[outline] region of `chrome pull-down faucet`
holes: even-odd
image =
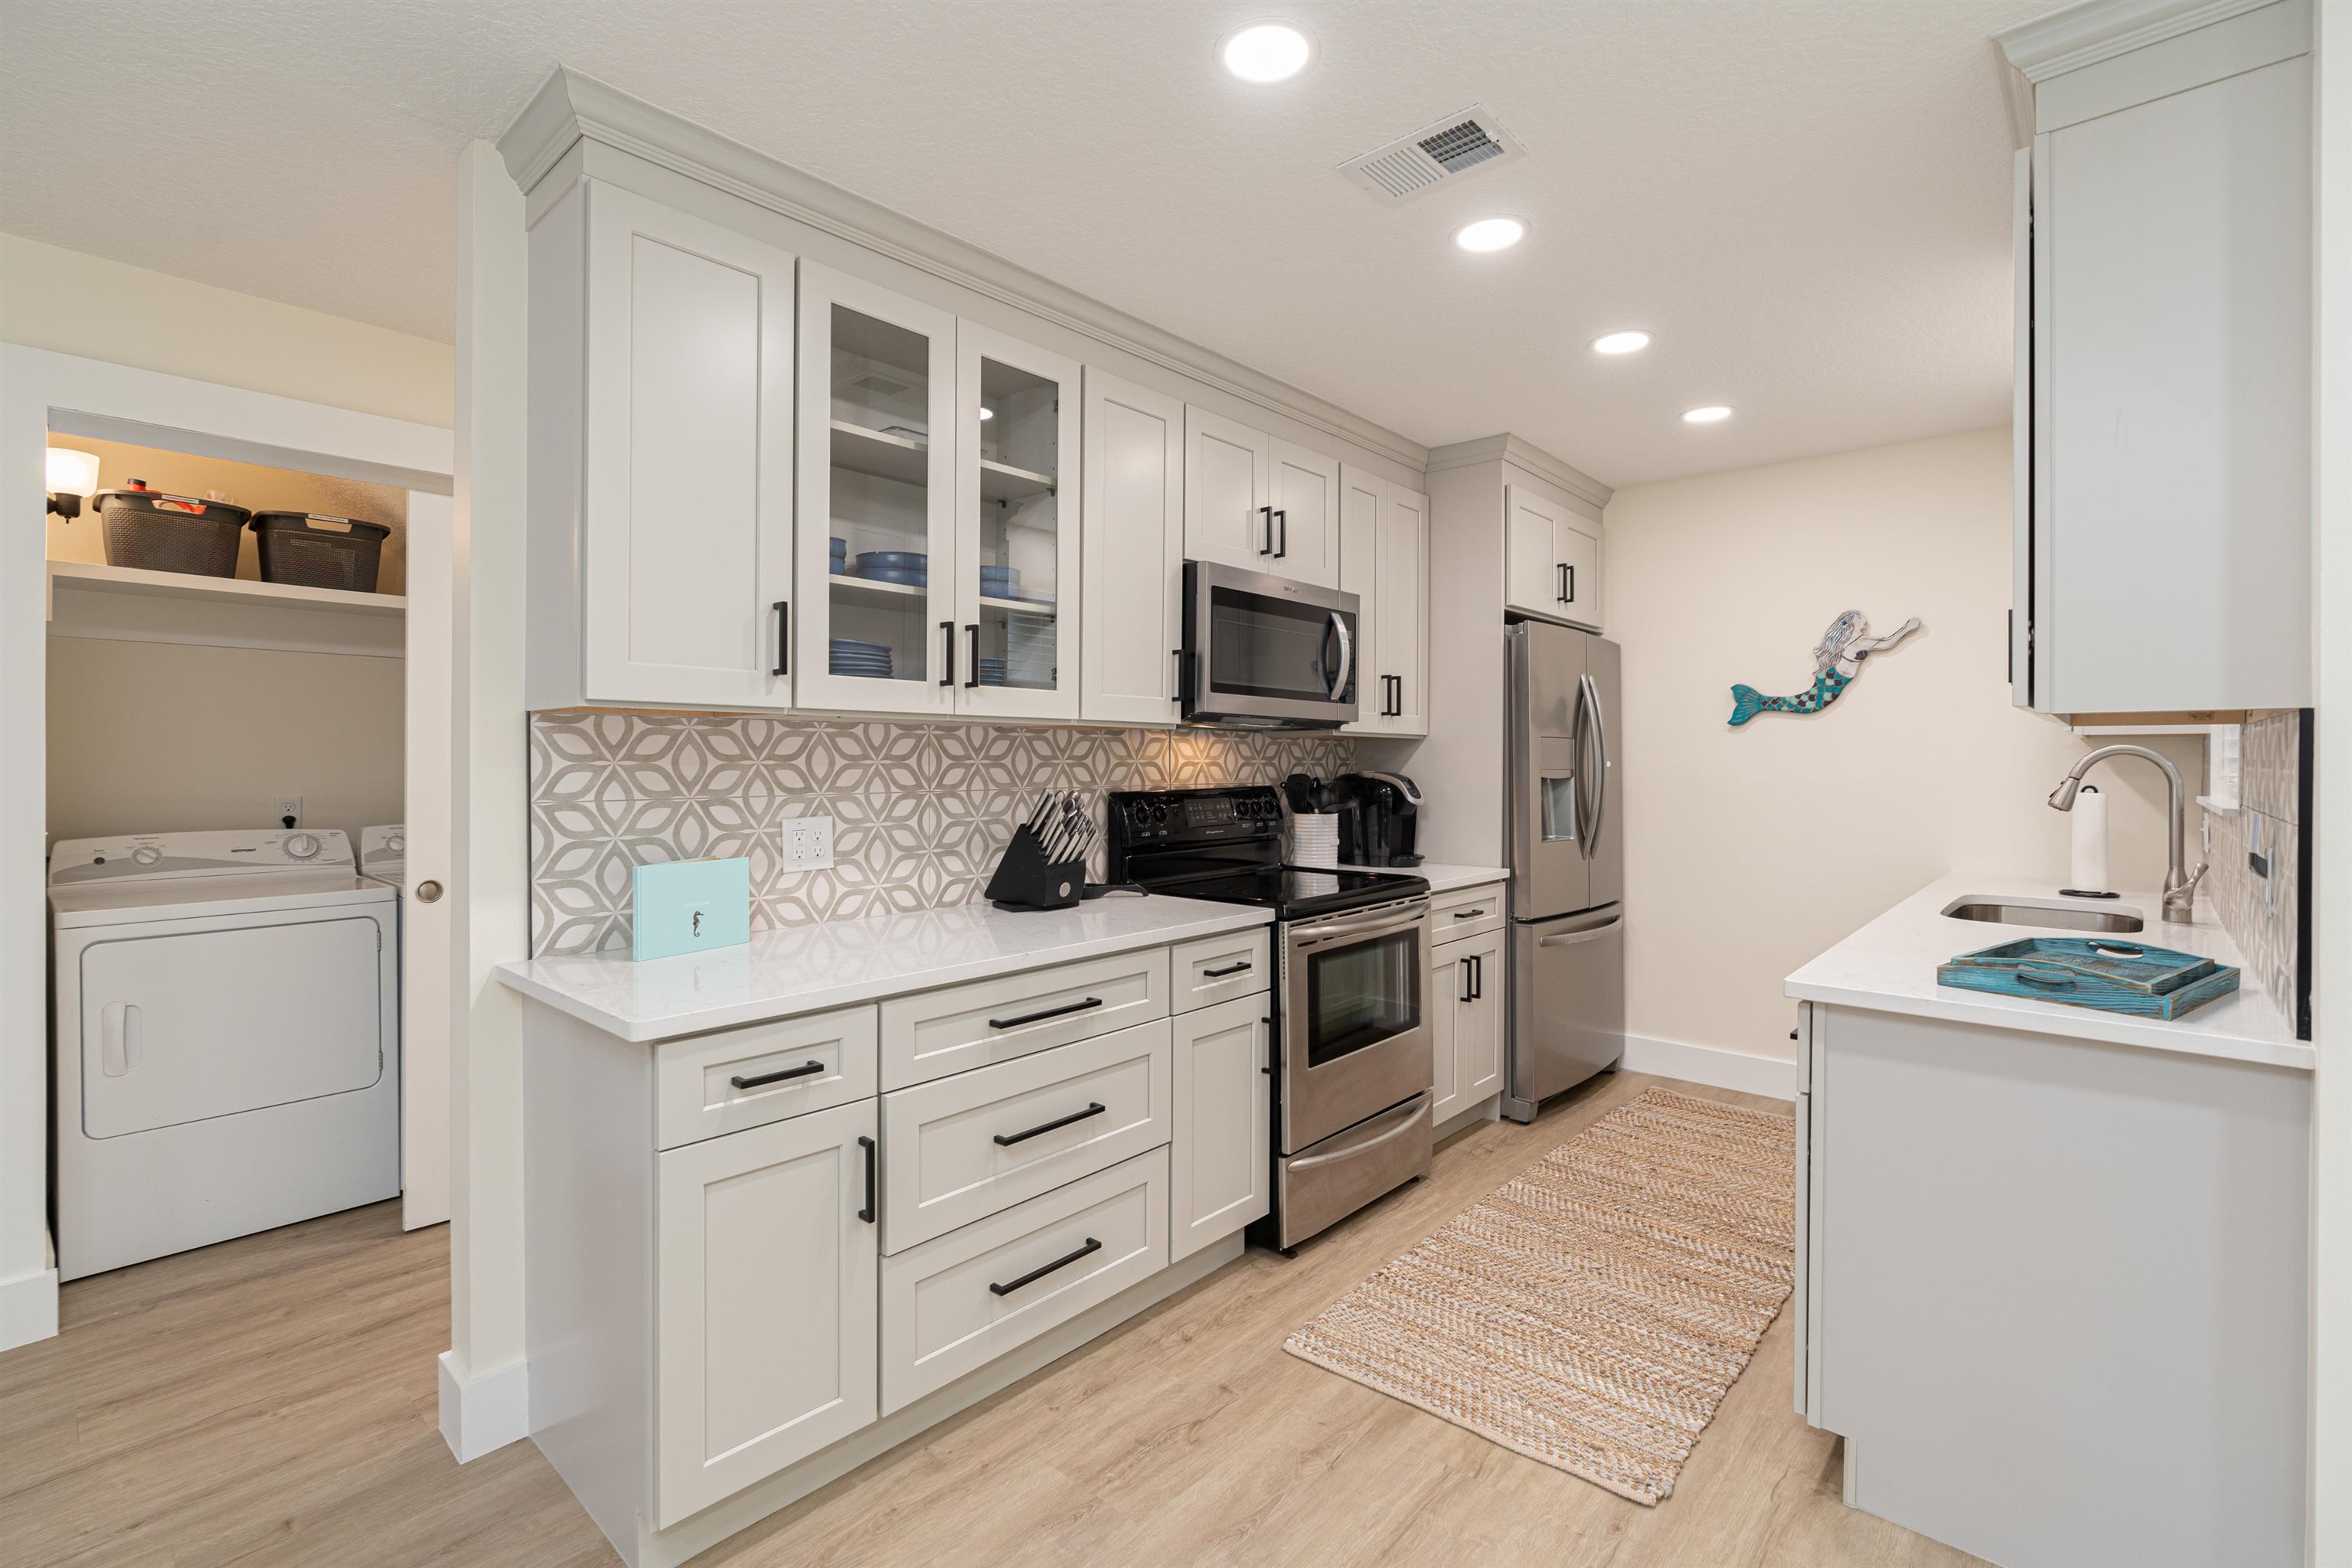
[[[2083,777],[2098,762],[2122,755],[2138,756],[2155,763],[2164,772],[2169,789],[2169,862],[2162,900],[2162,920],[2169,923],[2191,923],[2195,891],[2210,866],[2202,861],[2192,874],[2184,866],[2188,796],[2182,775],[2172,761],[2148,747],[2117,743],[2096,749],[2081,759],[2048,798],[2048,804],[2060,811],[2071,811]]]

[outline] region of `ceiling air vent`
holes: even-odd
[[[1382,200],[1391,204],[1407,200],[1446,180],[1519,156],[1523,147],[1481,107],[1475,104],[1340,164],[1339,171]]]

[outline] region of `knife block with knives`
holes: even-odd
[[[1086,858],[1097,835],[1092,816],[1075,792],[1057,798],[1050,790],[1043,796],[1028,819],[1017,827],[983,894],[998,908],[1012,910],[1046,910],[1070,908],[1106,890],[1085,882]]]

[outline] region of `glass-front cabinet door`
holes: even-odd
[[[963,712],[989,716],[1074,719],[1079,715],[1076,624],[1079,524],[1074,477],[1080,456],[1078,363],[966,320],[958,322],[956,602],[959,633],[957,707]]]
[[[958,620],[955,508],[956,406],[955,321],[952,314],[805,260],[801,268],[797,543],[799,589],[793,645],[800,706],[910,713],[950,711],[956,706],[963,648]]]

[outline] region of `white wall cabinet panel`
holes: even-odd
[[[1185,409],[1180,399],[1142,388],[1089,365],[1085,371],[1082,595],[1079,716],[1086,721],[1151,725],[1172,724],[1178,717],[1176,668],[1181,636],[1181,596],[1185,542]]]
[[[954,666],[957,710],[967,716],[1070,720],[1078,717],[1079,521],[1075,478],[1079,471],[1081,397],[1077,363],[967,320],[957,324],[955,609],[963,639]]]
[[[2020,260],[2031,272],[2031,366],[2030,449],[2021,447],[2022,592],[2014,612],[2032,635],[2013,637],[2012,677],[2043,712],[2080,713],[2305,706],[2310,700],[2311,58],[2305,54],[2243,69],[2222,42],[2289,10],[2275,5],[2042,83],[2041,95],[2084,78],[2121,106],[2053,128],[2046,105],[2018,230]],[[2200,55],[2215,79],[2183,85],[2177,68]],[[2163,55],[2177,79],[2148,79]]]
[[[664,1528],[869,1424],[877,1417],[878,1245],[867,1205],[867,1150],[878,1134],[875,1102],[870,1100],[665,1152],[657,1159],[656,1457],[658,1524]]]
[[[952,712],[955,708],[956,584],[959,580],[955,501],[956,321],[950,313],[811,262],[802,269],[800,300],[798,597],[793,606],[793,668],[803,707],[917,714]],[[833,570],[831,539],[843,539],[846,573]]]
[[[1275,572],[1271,487],[1272,439],[1264,432],[1192,405],[1184,409],[1184,557],[1218,562],[1253,571]]]
[[[1274,551],[1263,569],[1280,576],[1325,586],[1339,584],[1340,477],[1339,460],[1279,439],[1271,442],[1269,500],[1272,513]]]
[[[1261,994],[1230,1000],[1177,1016],[1173,1021],[1173,1070],[1176,1137],[1171,1151],[1171,1261],[1244,1228],[1270,1211],[1270,998]]]
[[[1507,545],[1507,609],[1601,630],[1600,526],[1525,484],[1512,483],[1506,489]]]
[[[1424,735],[1428,730],[1429,503],[1425,494],[1369,474],[1352,464],[1341,466],[1340,586],[1360,596],[1360,646],[1364,649],[1359,686],[1360,719],[1344,728],[1347,733],[1410,736]]]
[[[790,598],[793,522],[791,482],[793,257],[627,191],[597,183],[587,190],[583,482],[579,521],[581,695],[591,702],[787,707],[790,681],[773,672],[781,661],[778,603]]]
[[[1561,619],[1597,631],[1602,625],[1601,604],[1602,572],[1598,526],[1578,526],[1583,521],[1571,514],[1563,517],[1555,533],[1555,554],[1562,597],[1557,614]]]

